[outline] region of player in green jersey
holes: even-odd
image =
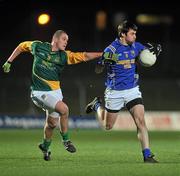
[[[46,111],[46,122],[44,128],[44,137],[43,141],[39,146],[43,154],[44,159],[48,161],[50,158],[51,153],[49,148],[51,143],[54,128],[58,125],[58,122],[60,122],[60,133],[62,137],[63,144],[66,150],[72,153],[77,152],[75,147],[70,140],[68,134],[68,120],[69,112],[68,107],[63,101],[63,96],[61,91],[59,78],[63,69],[65,65],[76,64],[82,62],[84,62],[101,57],[102,53],[100,52],[76,52],[66,51],[65,49],[68,43],[68,36],[66,32],[61,30],[57,30],[53,35],[51,43],[38,41],[28,41],[20,43],[15,49],[3,66],[4,72],[8,73],[10,70],[13,61],[20,53],[25,52],[31,52],[34,58],[32,70],[32,74],[31,97],[33,102],[39,107]]]

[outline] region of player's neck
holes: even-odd
[[[119,40],[121,44],[125,45],[129,45],[128,44],[124,38],[120,38]]]
[[[52,50],[54,52],[58,51],[59,49],[55,47],[52,47],[51,51]]]

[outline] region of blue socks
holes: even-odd
[[[97,111],[97,110],[100,106],[101,104],[98,102],[97,102],[94,107],[94,110]]]
[[[149,148],[146,148],[142,151],[143,153],[144,158],[149,158],[147,157],[151,156],[151,152]]]

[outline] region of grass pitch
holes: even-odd
[[[34,176],[32,175],[54,176],[58,175],[63,176],[108,176],[118,175],[127,176],[180,176],[180,132],[150,132],[151,148],[156,157],[160,163],[156,164],[143,164],[140,145],[136,137],[136,132],[113,131],[107,132],[100,130],[71,130],[70,135],[73,142],[77,148],[77,153],[73,154],[69,153],[64,149],[57,131],[55,131],[51,147],[52,155],[52,161],[43,161],[41,152],[36,145],[41,141],[43,134],[43,130],[31,130],[0,130],[0,176]]]

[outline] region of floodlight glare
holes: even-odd
[[[46,13],[39,15],[38,19],[38,23],[41,25],[43,25],[47,24],[50,20],[50,15],[48,14],[44,14]]]

